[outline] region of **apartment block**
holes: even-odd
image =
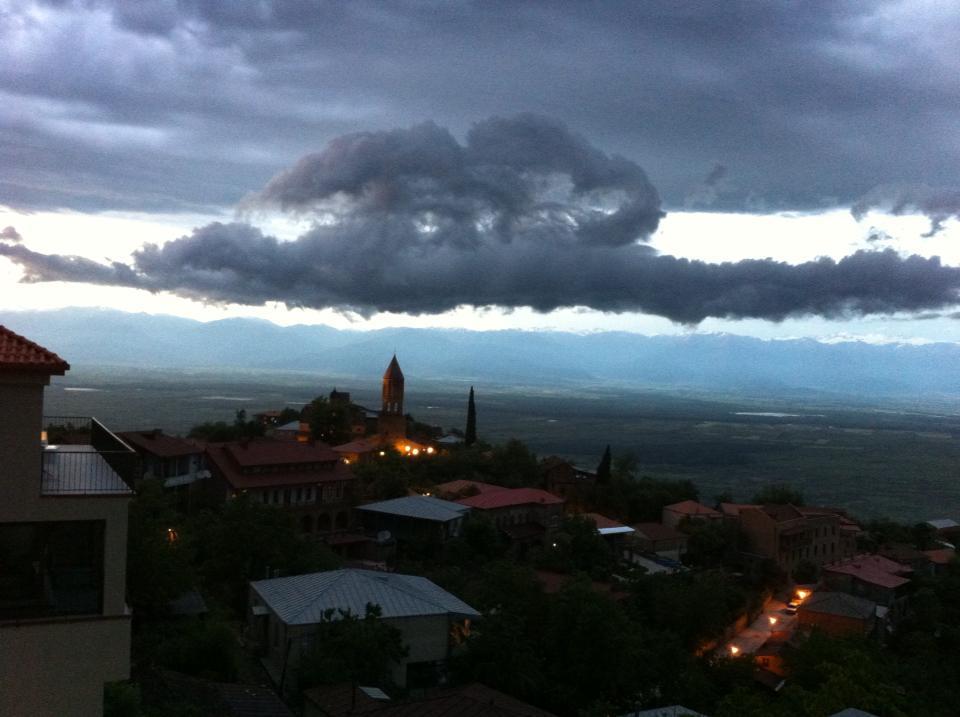
[[[136,453],[94,418],[43,416],[44,389],[53,375],[63,375],[70,366],[57,355],[0,325],[0,633],[0,713],[6,717],[101,717],[104,683],[129,677],[130,613],[125,601],[125,582],[128,502],[133,493],[130,486],[138,469]]]

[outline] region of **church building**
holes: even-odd
[[[404,377],[396,356],[394,354],[383,376],[382,383],[382,404],[378,419],[378,433],[384,442],[406,439],[407,425],[403,408],[404,396]]]

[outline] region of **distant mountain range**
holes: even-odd
[[[0,312],[0,323],[59,353],[76,367],[108,365],[159,368],[222,368],[308,371],[323,375],[366,378],[381,371],[395,349],[405,372],[414,377],[493,381],[507,384],[608,383],[754,394],[808,392],[866,397],[934,398],[960,395],[960,344],[915,345],[850,342],[828,344],[809,339],[771,341],[726,334],[694,334],[683,336],[646,336],[622,332],[579,334],[561,332],[501,331],[396,328],[373,331],[340,330],[320,325],[283,327],[258,319],[229,319],[206,323],[176,317],[94,309],[67,309],[55,311]]]

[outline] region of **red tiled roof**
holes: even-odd
[[[457,495],[475,488],[478,494],[482,494],[497,491],[510,490],[505,487],[473,480],[459,479],[437,485],[435,489],[437,493],[450,494]]]
[[[287,470],[275,473],[244,473],[241,467],[234,458],[230,449],[233,444],[207,445],[206,454],[211,468],[226,481],[234,490],[311,485],[326,482],[356,480],[348,466],[344,465],[334,453],[334,461],[303,461],[308,464],[320,462],[329,466],[318,470],[305,467],[301,470],[291,469],[287,463]],[[295,446],[304,444],[290,444]]]
[[[951,562],[956,555],[956,551],[952,548],[940,548],[942,549],[937,549],[922,551],[929,559],[933,563],[939,565],[945,565]]]
[[[660,523],[640,523],[632,526],[639,537],[654,541],[678,540],[686,537],[685,535],[667,526]]]
[[[905,573],[913,572],[911,568],[878,555],[862,555],[837,563],[823,566],[824,571],[835,573],[850,575],[864,582],[892,589],[910,582],[909,578],[901,577]]]
[[[684,501],[669,505],[664,507],[664,510],[685,515],[705,515],[713,517],[720,517],[721,513],[709,507],[692,500]]]
[[[565,500],[543,490],[531,488],[517,488],[489,492],[461,499],[456,502],[475,508],[484,510],[531,504],[542,504],[547,505],[562,504]]]
[[[305,464],[340,461],[340,456],[329,447],[323,444],[313,444],[275,440],[255,440],[255,441],[227,443],[222,446],[240,467]]]
[[[170,458],[198,454],[204,451],[203,446],[190,440],[164,434],[160,431],[119,432],[118,436],[136,450],[145,452],[160,458]]]
[[[48,375],[63,375],[70,367],[68,363],[51,351],[0,325],[0,371],[41,373]]]
[[[732,517],[738,517],[741,510],[761,507],[754,504],[740,504],[724,502],[720,504],[720,510],[724,515]]]
[[[583,513],[582,516],[593,520],[598,530],[604,529],[623,528],[627,528],[628,526],[607,517],[601,514],[591,512],[589,513]]]
[[[761,510],[774,520],[779,523],[789,522],[795,520],[803,519],[805,516],[801,513],[799,509],[792,505],[788,504],[766,504],[761,507]]]
[[[360,454],[374,451],[384,445],[378,436],[369,438],[364,437],[353,440],[347,443],[335,446],[331,449],[339,454]]]

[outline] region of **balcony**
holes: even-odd
[[[131,448],[94,418],[67,416],[44,416],[43,448],[41,471],[41,496],[110,495],[130,495],[133,491],[134,483],[140,476],[140,458]]]

